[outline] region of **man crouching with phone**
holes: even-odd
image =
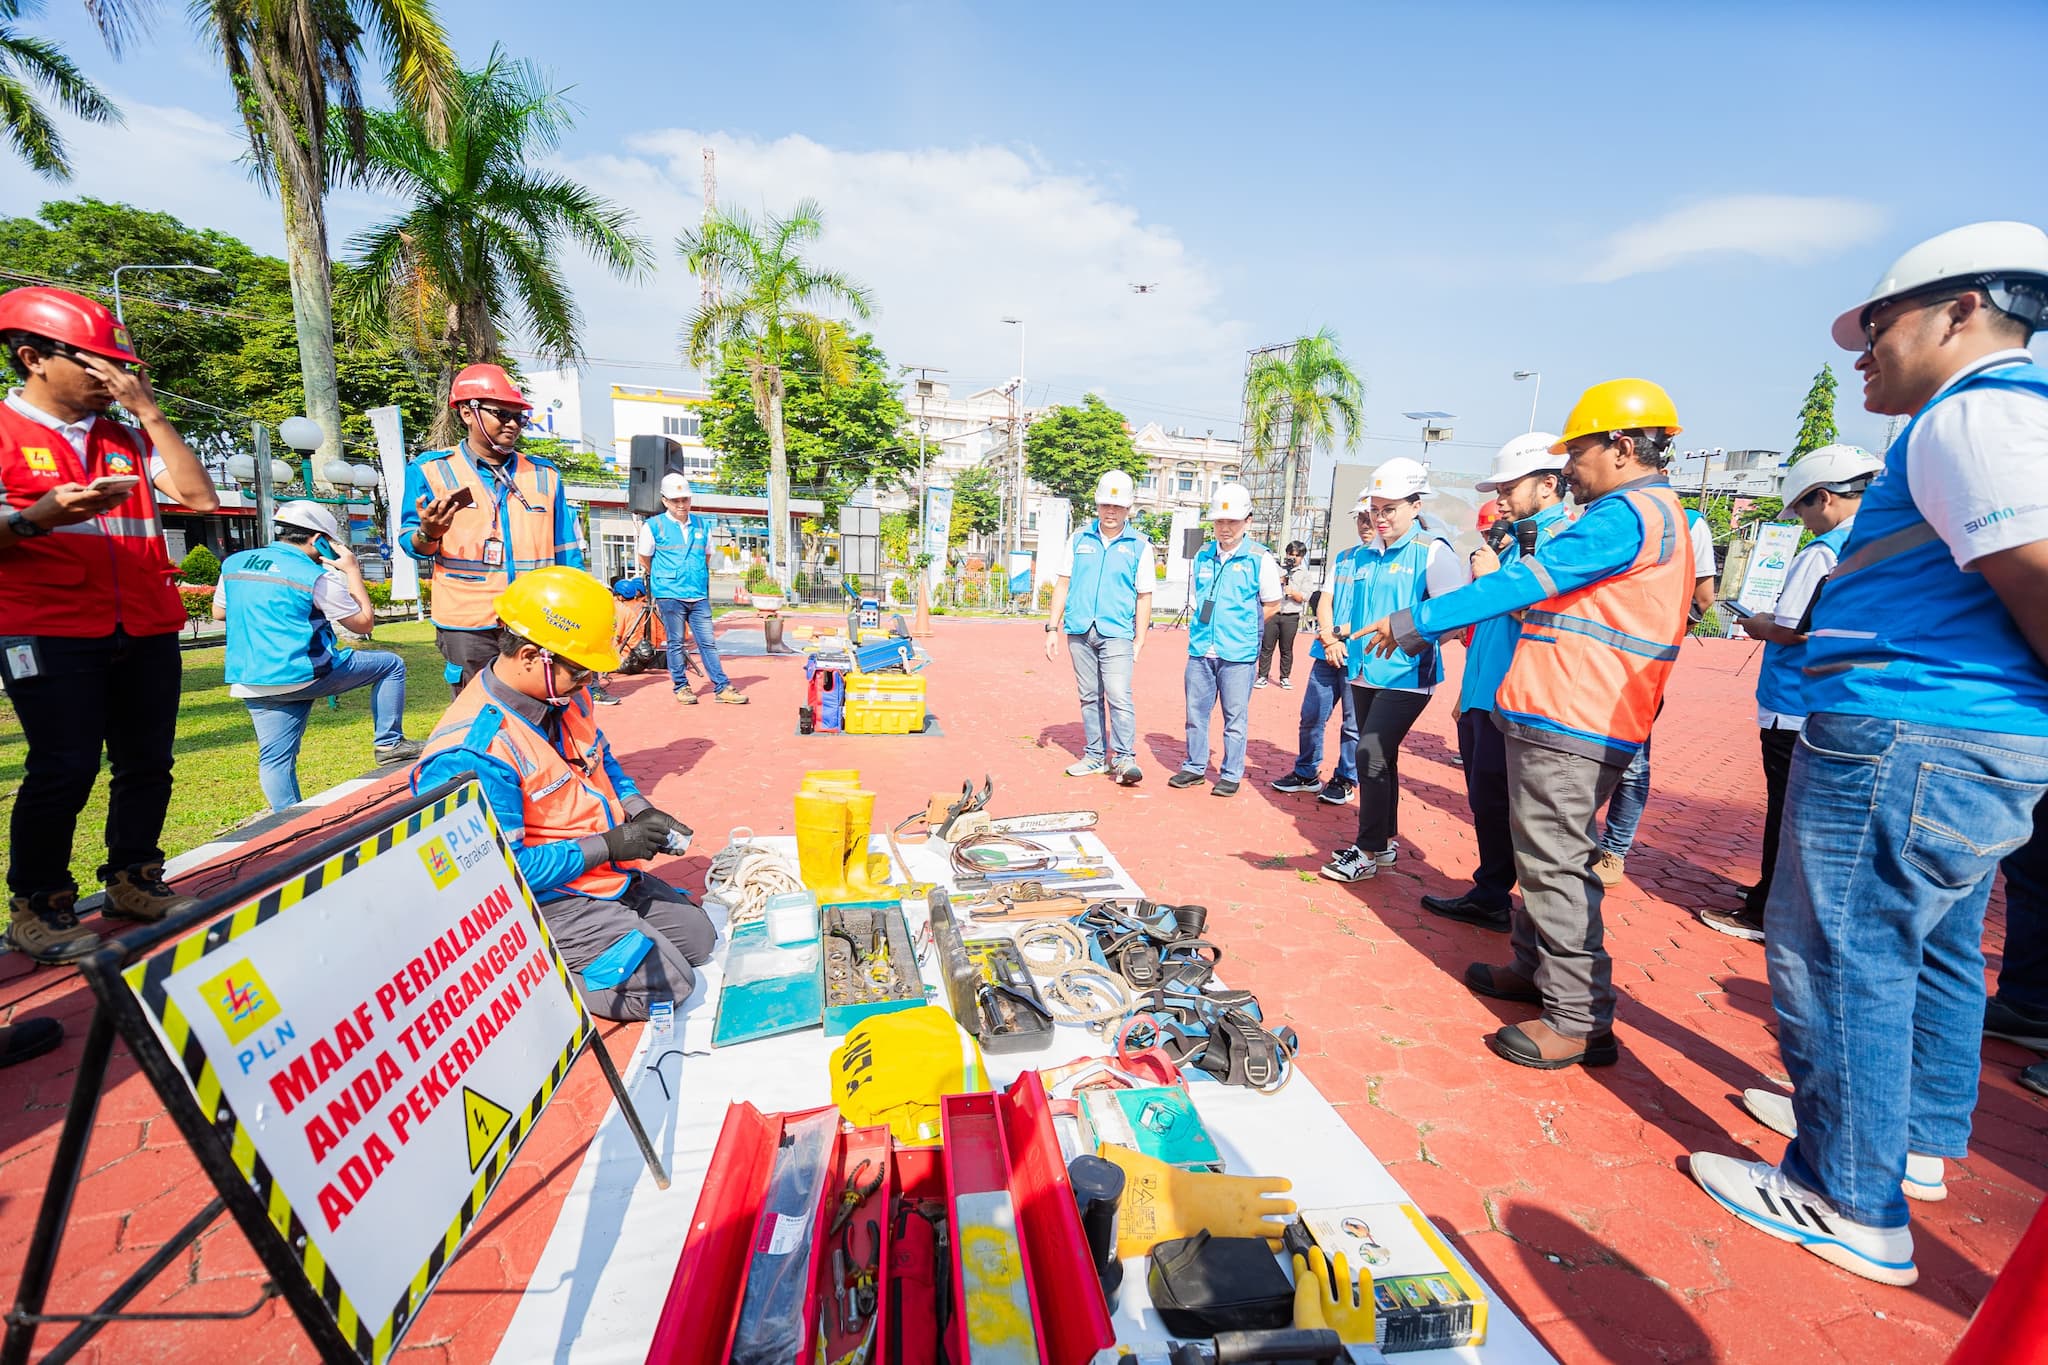
[[[349,649],[339,644],[335,627],[366,637],[374,626],[374,608],[357,559],[333,514],[316,502],[301,500],[282,504],[274,516],[274,543],[232,555],[223,563],[212,615],[227,624],[226,677],[232,695],[245,701],[254,723],[259,750],[259,783],[273,811],[299,803],[296,761],[315,700],[369,686],[375,733],[373,752],[377,764],[412,761],[422,746],[405,738],[406,663],[397,653]]]
[[[25,775],[13,801],[7,875],[12,909],[6,943],[41,963],[73,962],[98,948],[98,935],[78,923],[71,857],[74,832],[105,755],[111,767],[103,865],[107,914],[150,923],[193,904],[166,885],[159,842],[169,802],[181,675],[178,633],[187,620],[157,515],[157,491],[198,512],[213,512],[219,502],[210,478],[158,405],[124,328],[102,304],[66,291],[36,286],[0,294],[0,344],[21,383],[0,406],[0,675],[28,745]],[[140,425],[133,429],[104,416],[115,402]]]

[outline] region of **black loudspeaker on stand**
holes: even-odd
[[[631,438],[628,492],[629,512],[639,516],[656,516],[664,510],[659,484],[667,473],[682,471],[681,446],[670,437],[659,435],[637,435]]]

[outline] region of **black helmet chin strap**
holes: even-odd
[[[474,430],[483,444],[498,455],[508,457],[516,452],[518,446],[502,444],[483,435],[484,428],[481,410],[481,400],[471,398],[467,403],[467,407],[475,423]]]

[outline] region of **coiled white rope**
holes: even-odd
[[[730,832],[727,845],[712,857],[706,877],[706,892],[727,906],[729,927],[735,928],[758,921],[764,917],[766,900],[775,896],[805,889],[797,870],[784,855],[751,842],[753,833],[749,827],[737,827]]]
[[[1089,961],[1061,968],[1047,983],[1042,993],[1056,1022],[1090,1025],[1107,1037],[1132,1010],[1136,1002],[1127,983],[1114,971]]]
[[[1058,921],[1045,921],[1020,927],[1014,937],[1019,954],[1034,974],[1042,977],[1054,975],[1059,969],[1086,959],[1086,944],[1080,932],[1067,923]]]

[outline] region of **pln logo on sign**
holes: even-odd
[[[250,962],[244,958],[202,984],[199,991],[223,1029],[230,1045],[238,1045],[281,1013],[275,996]]]
[[[444,890],[462,873],[443,838],[437,837],[428,842],[419,852],[427,871],[438,889]]]

